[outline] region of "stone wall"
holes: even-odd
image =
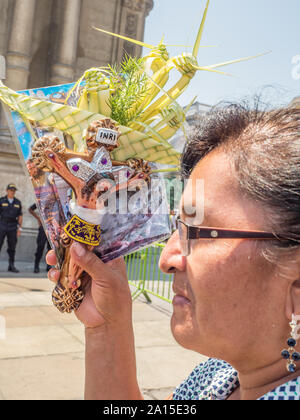
[[[143,40],[145,19],[153,7],[153,0],[0,0],[0,55],[6,56],[7,66],[7,76],[5,83],[10,87],[16,90],[71,82],[77,80],[86,69],[120,62],[125,52],[136,55],[141,55],[141,48],[113,37],[94,31],[93,26],[141,40]],[[0,196],[5,195],[5,189],[8,183],[15,182],[18,187],[17,197],[22,201],[24,212],[24,231],[19,241],[17,251],[17,260],[32,261],[35,250],[35,240],[37,232],[37,222],[28,212],[28,207],[35,201],[31,185],[27,178],[20,162],[5,119],[1,110],[0,119]],[[6,259],[5,246],[0,255],[0,259]]]

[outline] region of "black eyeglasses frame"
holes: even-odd
[[[250,239],[273,240],[280,240],[281,238],[272,233],[264,231],[260,231],[229,229],[217,228],[213,227],[199,226],[190,225],[185,222],[178,217],[176,220],[176,225],[178,230],[181,243],[182,251],[185,256],[189,255],[190,249],[189,242],[185,243],[183,242],[192,239]],[[186,229],[185,234],[182,228],[182,224]]]
[[[223,238],[228,238],[239,239],[237,238],[246,239],[280,239],[279,237],[272,233],[264,231],[239,230],[235,229],[228,229],[211,227],[190,225],[185,222],[178,217],[176,221],[177,225],[177,229],[180,223],[184,225],[187,229],[188,235],[187,239],[205,239],[210,238],[214,239]]]

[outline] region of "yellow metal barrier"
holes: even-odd
[[[135,288],[132,294],[133,300],[142,294],[144,295],[148,302],[151,302],[149,295],[155,296],[163,300],[171,303],[172,299],[172,285],[173,275],[169,275],[161,272],[159,269],[159,260],[164,244],[155,244],[155,245],[129,255],[124,258],[127,266],[127,272],[129,284]]]

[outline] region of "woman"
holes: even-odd
[[[300,314],[300,110],[288,108],[269,112],[260,112],[257,107],[253,111],[240,104],[217,108],[203,118],[183,153],[182,164],[183,175],[189,179],[182,197],[179,230],[174,232],[161,256],[160,269],[167,273],[174,273],[174,296],[171,324],[172,333],[179,344],[186,348],[210,357],[207,363],[196,368],[189,378],[174,391],[173,399],[238,399],[243,400],[292,398],[300,400],[300,364],[290,356],[300,350],[296,342],[289,341],[290,353],[286,342],[291,336],[290,322]],[[124,263],[121,259],[105,264],[76,242],[71,249],[73,258],[88,274],[92,280],[86,282],[86,297],[76,314],[86,328],[86,399],[142,399],[137,381],[130,293]],[[197,190],[199,180],[204,181],[204,202],[199,200]],[[60,273],[53,269],[49,277],[56,282]],[[55,258],[52,252],[48,257],[48,264],[55,264]],[[298,331],[294,325],[294,337]]]

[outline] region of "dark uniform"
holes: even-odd
[[[34,270],[35,272],[39,272],[39,266],[41,259],[42,258],[45,246],[47,243],[48,252],[51,248],[51,247],[49,243],[43,227],[42,224],[39,228],[37,239],[37,247],[35,255],[35,261]],[[30,208],[30,210],[34,211],[38,210],[36,204],[33,204]],[[48,265],[46,269],[50,268]]]
[[[17,243],[17,239],[18,223],[19,216],[22,216],[22,207],[21,203],[18,199],[14,198],[11,204],[6,195],[5,197],[0,198],[0,252],[1,250],[6,236],[7,237],[8,247],[7,251],[9,256],[9,267],[14,267],[15,253]]]

